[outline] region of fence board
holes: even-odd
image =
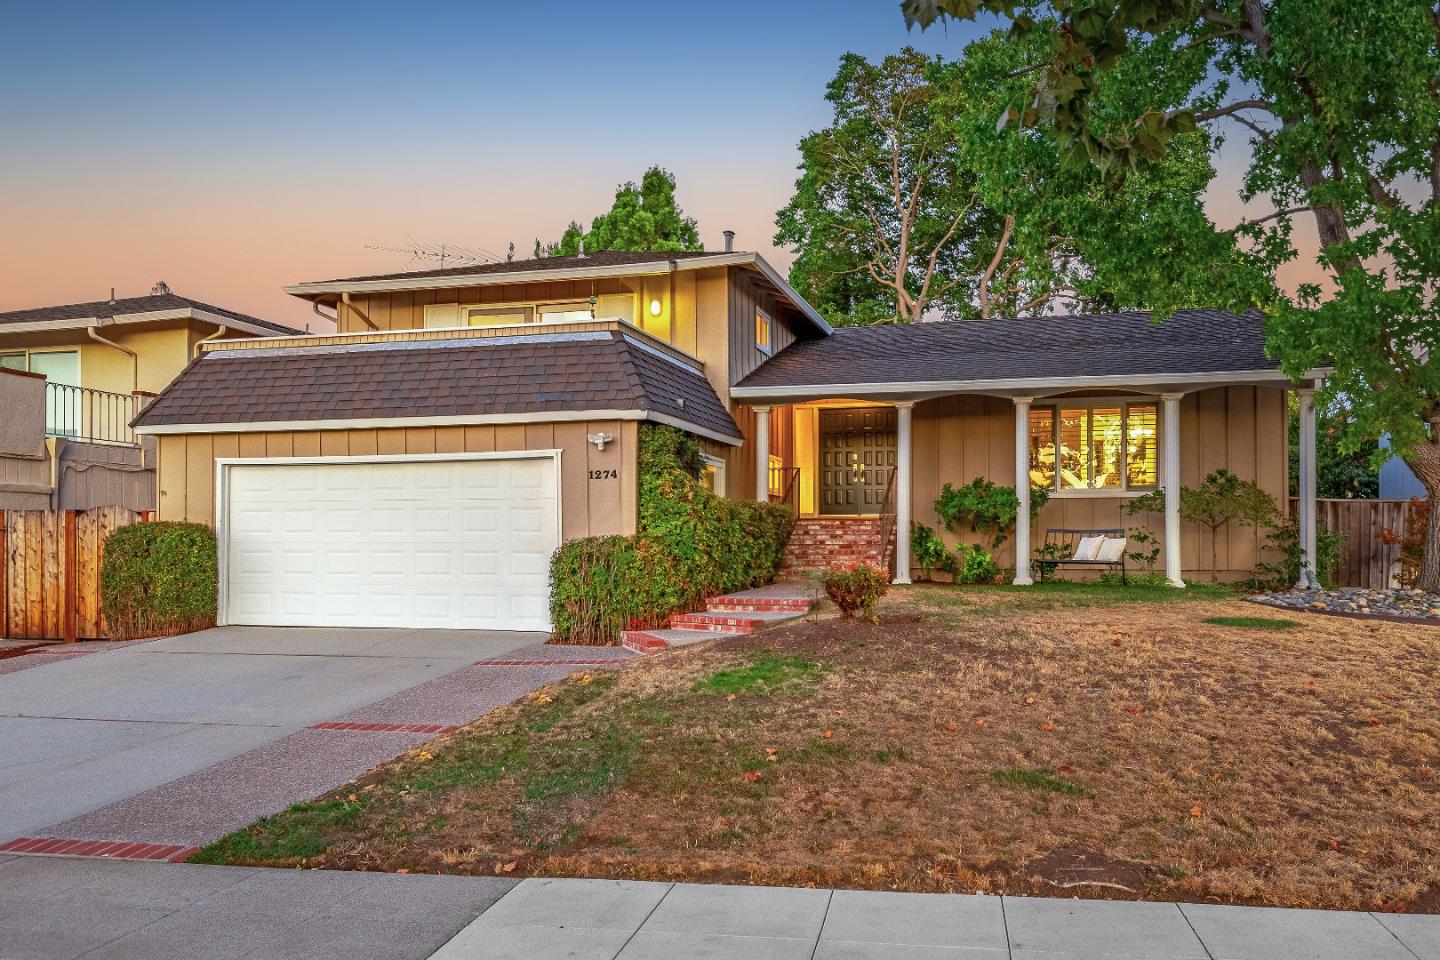
[[[1397,586],[1400,571],[1399,546],[1383,543],[1381,533],[1388,528],[1403,536],[1409,513],[1409,500],[1317,499],[1317,514],[1320,526],[1327,531],[1346,535],[1336,575],[1336,585],[1369,589],[1382,589]],[[1296,503],[1292,497],[1292,512]]]
[[[67,549],[66,511],[5,511],[0,529],[0,548],[6,559],[0,579],[0,608],[7,612],[9,639],[63,639],[66,625],[66,591],[73,591],[75,635],[80,639],[103,639],[107,632],[100,609],[99,576],[103,560],[104,540],[114,530],[141,520],[141,513],[113,506],[75,512],[75,534]],[[73,586],[67,575],[67,568],[73,572]]]

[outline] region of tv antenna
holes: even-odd
[[[438,263],[439,268],[469,266],[499,262],[502,258],[491,251],[481,248],[448,243],[430,243],[407,238],[407,245],[365,244],[366,249],[408,254],[411,265],[419,263]]]

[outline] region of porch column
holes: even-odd
[[[1029,417],[1032,397],[1014,397],[1015,417],[1015,489],[1019,503],[1017,511],[1015,533],[1015,571],[1014,584],[1025,586],[1034,585],[1031,573],[1031,491],[1029,479]]]
[[[910,538],[912,521],[912,484],[911,480],[912,418],[914,403],[910,401],[900,401],[895,404],[897,412],[897,462],[895,478],[895,516],[896,530],[895,573],[893,584],[910,584],[911,552]]]
[[[1162,395],[1164,413],[1163,434],[1163,486],[1165,502],[1164,531],[1164,550],[1166,577],[1172,585],[1183,589],[1180,512],[1180,403],[1183,393],[1167,393]]]
[[[1303,560],[1296,587],[1300,589],[1313,589],[1319,586],[1316,570],[1317,535],[1316,476],[1317,459],[1316,444],[1316,411],[1313,387],[1308,386],[1297,389],[1299,404],[1299,450],[1298,503],[1297,516]]]
[[[753,408],[756,415],[755,446],[756,466],[756,491],[755,498],[758,502],[765,503],[769,501],[768,483],[769,479],[769,452],[770,416],[772,408],[768,406],[758,406]]]

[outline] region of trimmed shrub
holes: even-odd
[[[997,582],[1001,573],[1000,568],[993,558],[993,554],[979,545],[968,545],[963,543],[956,546],[954,571],[957,582],[963,584],[989,584]]]
[[[888,579],[882,571],[867,564],[858,564],[852,567],[824,570],[820,575],[821,584],[827,595],[838,607],[845,618],[853,618],[857,612],[872,622],[878,621],[875,611],[876,605],[888,590]]]
[[[105,541],[100,580],[102,611],[112,639],[123,640],[184,633],[216,625],[218,569],[215,533],[206,525],[186,522],[144,522],[117,529]]]
[[[611,644],[622,630],[658,626],[671,615],[698,608],[710,596],[769,582],[779,568],[796,515],[788,505],[726,500],[706,490],[699,480],[703,464],[697,438],[670,426],[642,424],[639,434],[638,532],[635,537],[593,537],[569,541],[558,549],[551,562],[551,610],[555,640],[570,643]]]
[[[964,527],[985,537],[991,551],[998,549],[1014,531],[1019,507],[1019,500],[1015,487],[999,485],[977,476],[971,483],[957,487],[946,481],[934,505],[935,512],[945,523],[947,530],[957,532]],[[1029,520],[1033,522],[1049,498],[1049,491],[1044,488],[1032,488],[1030,494]]]
[[[933,580],[933,572],[937,570],[949,570],[953,564],[953,560],[942,538],[931,528],[924,524],[916,522],[913,526],[911,537],[911,547],[914,563],[921,568],[923,580]]]

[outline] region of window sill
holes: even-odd
[[[1138,498],[1154,492],[1159,488],[1149,488],[1136,490],[1104,489],[1082,490],[1063,490],[1059,491],[1051,490],[1049,495],[1051,500],[1060,499],[1105,499]]]

